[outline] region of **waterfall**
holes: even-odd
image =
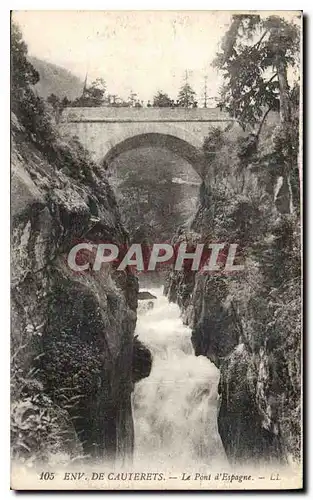
[[[178,306],[170,303],[162,294],[162,289],[151,289],[150,292],[157,296],[153,309],[147,309],[144,301],[139,304],[136,333],[141,341],[151,350],[153,357],[153,364],[150,376],[136,384],[133,396],[133,408],[135,431],[135,446],[134,463],[172,468],[187,467],[210,467],[227,463],[222,443],[217,428],[219,370],[205,356],[194,356],[191,340],[191,330],[183,324]]]

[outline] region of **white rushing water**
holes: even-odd
[[[154,466],[161,465],[170,468],[189,467],[211,467],[226,464],[225,454],[217,427],[218,397],[217,390],[219,378],[219,371],[205,356],[196,357],[193,352],[190,329],[183,324],[178,306],[170,303],[162,294],[162,289],[150,289],[149,291],[157,296],[152,310],[145,310],[146,300],[139,303],[137,330],[138,338],[151,350],[153,357],[153,364],[150,376],[136,384],[133,399],[133,406],[135,430],[135,449],[134,462]]]

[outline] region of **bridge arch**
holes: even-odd
[[[193,167],[200,177],[202,176],[203,166],[203,155],[201,149],[190,142],[174,135],[157,132],[148,132],[130,136],[118,142],[113,146],[111,147],[103,159],[103,162],[108,165],[121,154],[127,151],[147,146],[156,147],[160,147],[168,150],[185,160]]]

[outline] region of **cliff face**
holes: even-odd
[[[292,299],[293,303],[294,313],[288,317],[289,327],[278,325],[283,320],[284,306],[273,320],[275,324],[275,339],[272,332],[266,330],[266,324],[260,324],[257,330],[246,333],[242,330],[247,324],[248,309],[239,307],[235,312],[229,305],[231,292],[225,280],[206,276],[189,276],[190,281],[195,282],[187,297],[183,280],[172,272],[167,289],[170,300],[179,303],[182,309],[184,320],[192,328],[192,341],[196,355],[205,355],[220,368],[220,379],[219,390],[221,397],[221,403],[218,420],[218,428],[230,462],[276,460],[284,462],[291,458],[299,461],[301,446],[301,353],[300,310],[300,289],[296,290]]]
[[[244,250],[245,270],[239,274],[227,275],[222,273],[204,274],[186,269],[180,272],[172,271],[168,278],[166,289],[167,297],[181,307],[184,320],[192,329],[192,341],[196,355],[205,355],[220,368],[219,392],[222,397],[218,420],[219,431],[230,462],[265,461],[272,460],[284,462],[290,459],[299,461],[301,452],[301,308],[299,248],[299,222],[296,217],[282,216],[276,213],[273,217],[275,223],[269,222],[269,217],[253,218],[259,238],[251,239],[250,230],[245,222],[245,215],[241,214],[239,219],[246,228],[246,233],[237,234],[233,227],[228,227],[228,238],[215,237],[214,241],[233,241],[241,243]],[[176,237],[176,241],[206,241],[212,229],[214,200],[199,210],[189,231]],[[225,219],[234,221],[234,227],[240,227],[235,217],[236,209],[228,214],[229,207],[224,205]],[[259,222],[268,224],[267,230],[260,230]],[[202,234],[194,231],[195,226]]]
[[[95,241],[107,241],[126,244],[127,236],[121,224],[116,202],[109,185],[99,174],[91,170],[87,176],[69,175],[67,156],[64,156],[64,168],[57,169],[28,138],[18,121],[13,115],[12,144],[11,226],[12,230],[12,361],[13,399],[18,408],[44,396],[55,411],[60,408],[67,423],[66,427],[70,442],[82,443],[84,452],[92,456],[123,459],[131,454],[133,445],[133,427],[130,398],[133,385],[133,333],[135,329],[138,285],[135,277],[128,272],[114,272],[108,265],[99,272],[75,273],[67,266],[67,253],[79,239]],[[136,381],[140,378],[140,368],[136,367]],[[58,442],[57,451],[64,446]]]

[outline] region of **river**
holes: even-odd
[[[146,300],[139,303],[136,333],[141,341],[150,348],[153,356],[153,364],[150,376],[136,384],[133,396],[133,410],[135,430],[135,444],[134,463],[178,469],[185,467],[197,469],[220,466],[227,463],[222,443],[217,428],[219,370],[204,356],[195,357],[191,341],[191,330],[183,324],[178,306],[170,303],[159,288],[148,290],[157,297],[152,310],[145,310]]]

